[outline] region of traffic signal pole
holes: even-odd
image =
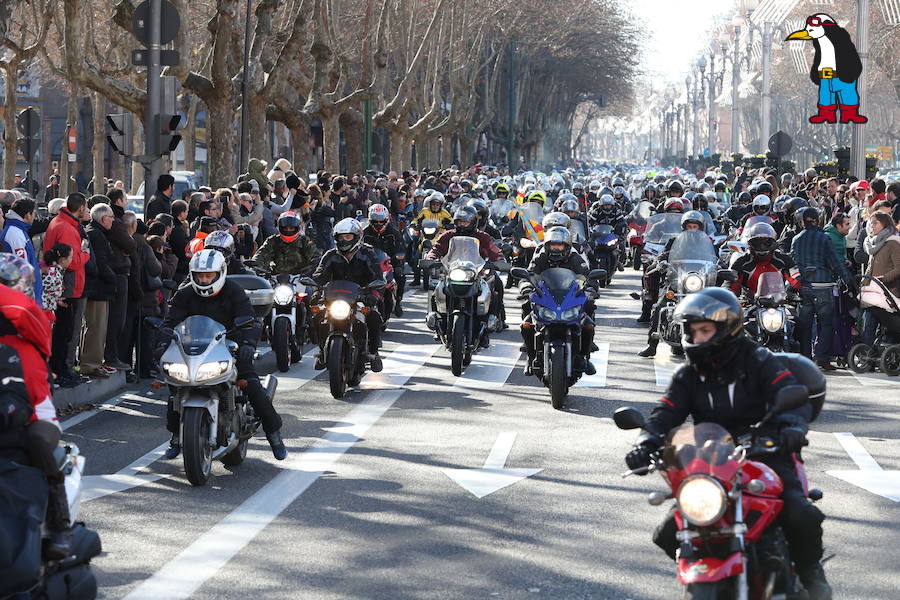
[[[150,4],[149,34],[146,94],[144,117],[145,160],[143,161],[145,177],[144,193],[145,207],[149,204],[150,198],[155,191],[157,179],[161,173],[161,164],[159,142],[160,135],[158,117],[160,110],[160,85],[161,65],[160,60],[161,38],[162,0],[149,0]]]

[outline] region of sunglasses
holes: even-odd
[[[816,16],[811,16],[806,20],[807,25],[815,27],[824,26],[835,26],[836,24],[830,21],[826,21]]]

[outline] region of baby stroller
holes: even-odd
[[[887,309],[880,306],[870,305],[868,309],[878,322],[878,329],[874,343],[871,347],[864,343],[855,344],[847,354],[847,363],[850,370],[856,373],[864,373],[870,371],[876,366],[887,375],[894,376],[900,374],[900,308],[892,295],[882,281],[870,276],[864,275],[859,278],[875,283],[881,289]]]

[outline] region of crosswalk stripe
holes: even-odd
[[[411,376],[441,347],[437,344],[429,343],[410,346],[401,346],[394,350],[383,359],[383,370],[379,373],[367,372],[360,382],[359,388],[367,390],[380,389],[395,389],[403,387]]]
[[[595,374],[591,376],[584,375],[573,387],[605,387],[607,379],[608,360],[610,347],[610,342],[597,343],[598,350],[591,355],[591,362],[594,366],[596,370]]]
[[[668,345],[661,343],[654,358],[654,366],[656,383],[657,387],[667,387],[674,371],[680,365],[672,360],[671,352]]]
[[[481,389],[486,388],[498,388],[503,386],[511,374],[520,357],[521,353],[519,349],[521,342],[502,339],[494,339],[489,348],[485,349],[474,355],[472,361],[465,369],[462,375],[456,378],[452,387]]]

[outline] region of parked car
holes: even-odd
[[[182,193],[186,190],[196,190],[200,185],[195,178],[195,173],[192,171],[173,171],[169,173],[175,178],[173,199],[181,199]],[[141,183],[137,195],[143,202],[144,194],[144,183]],[[141,206],[141,213],[143,213],[143,206]]]

